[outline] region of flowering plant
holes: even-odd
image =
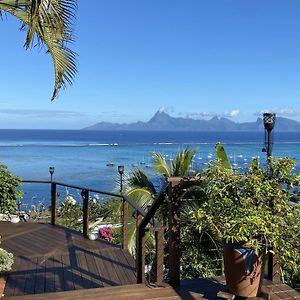
[[[103,228],[99,228],[98,234],[99,232],[99,237],[103,240],[111,242],[112,240],[112,227],[101,227]]]

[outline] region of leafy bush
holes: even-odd
[[[5,165],[0,165],[0,212],[3,213],[12,213],[16,211],[17,207],[17,199],[22,197],[23,193],[17,188],[21,186],[21,180],[19,177],[15,176],[12,175]]]
[[[0,249],[0,274],[3,273],[10,271],[14,262],[14,258],[12,253],[10,253],[5,250],[1,248]]]
[[[59,224],[65,227],[73,229],[77,231],[82,231],[82,208],[71,195],[68,194],[65,199],[60,205],[60,213],[58,221]]]
[[[270,244],[279,253],[281,264],[285,270],[291,270],[295,275],[300,273],[300,254],[299,250],[300,244],[299,228],[300,230],[300,204],[291,205],[290,201],[291,193],[295,185],[300,185],[300,176],[293,173],[295,162],[287,158],[277,159],[273,158],[263,170],[254,165],[250,165],[246,175],[233,170],[225,168],[217,162],[212,163],[204,173],[206,184],[203,189],[206,199],[198,209],[190,214],[200,233],[208,229],[222,240],[228,242],[245,244],[252,247],[256,252],[266,249]]]

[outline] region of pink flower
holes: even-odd
[[[99,228],[98,234],[99,232],[99,237],[104,240],[107,241],[111,242],[112,240],[112,227],[101,227],[103,228]]]

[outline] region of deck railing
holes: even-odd
[[[122,236],[121,245],[124,250],[128,247],[128,228],[129,216],[128,218],[129,210],[129,205],[135,211],[136,215],[142,217],[146,216],[146,212],[140,207],[131,199],[125,195],[89,188],[61,182],[52,181],[30,180],[22,180],[23,183],[34,184],[46,184],[50,185],[51,191],[51,198],[50,213],[51,217],[50,222],[52,225],[56,225],[57,209],[57,187],[59,186],[67,188],[75,189],[79,190],[83,201],[82,209],[83,213],[82,222],[82,230],[83,236],[88,237],[89,221],[89,199],[91,193],[99,194],[114,197],[120,199],[122,202]]]
[[[60,186],[80,190],[83,201],[82,209],[83,213],[82,231],[84,236],[87,237],[89,225],[89,203],[90,193],[95,193],[118,198],[122,203],[122,215],[121,225],[122,229],[121,246],[124,250],[128,248],[129,208],[130,206],[134,212],[136,224],[136,251],[134,255],[136,259],[137,283],[141,283],[150,280],[154,283],[161,284],[164,280],[164,266],[166,261],[168,272],[168,281],[172,284],[178,284],[180,281],[180,265],[181,261],[180,236],[181,227],[180,210],[184,184],[191,179],[177,178],[169,178],[168,183],[157,196],[152,204],[147,211],[137,205],[135,201],[122,194],[113,193],[54,181],[43,181],[23,180],[23,183],[40,184],[47,184],[51,186],[51,224],[56,226],[57,198],[57,187]],[[146,278],[146,253],[147,249],[146,240],[146,235],[150,233],[154,235],[154,249],[152,249],[154,253],[154,258],[151,264],[152,269],[150,277]],[[278,278],[278,271],[279,265],[277,257],[270,257],[268,268],[268,279],[272,280]],[[168,215],[167,220],[163,221],[163,225],[155,220],[158,210],[165,202],[168,198]],[[165,234],[167,231],[167,243],[165,243]],[[167,253],[167,261],[165,259]]]
[[[88,237],[89,221],[89,204],[90,194],[93,193],[117,198],[122,201],[121,216],[121,225],[122,229],[121,236],[121,246],[124,250],[128,248],[129,210],[130,206],[134,213],[136,224],[136,254],[135,252],[136,263],[137,279],[138,283],[145,282],[145,271],[146,251],[145,236],[147,232],[153,232],[155,237],[155,259],[153,263],[153,277],[151,280],[158,284],[163,283],[163,275],[164,239],[164,228],[161,224],[154,220],[154,215],[164,199],[167,189],[165,188],[156,198],[153,204],[146,213],[144,209],[138,206],[135,201],[124,195],[70,184],[54,181],[30,180],[21,180],[25,184],[46,184],[50,186],[51,191],[50,222],[54,227],[57,223],[57,210],[58,186],[62,187],[79,190],[83,201],[82,208],[83,215],[82,218],[82,232],[84,237]]]

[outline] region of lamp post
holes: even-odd
[[[120,175],[120,191],[122,194],[123,186],[123,181],[124,167],[123,165],[119,165],[118,168],[118,172]]]
[[[275,124],[276,117],[275,113],[264,113],[263,115],[263,119],[265,131],[265,148],[262,149],[263,152],[266,152],[267,156],[267,164],[269,167],[270,177],[274,176],[273,175],[270,158],[272,154],[273,138],[273,131]],[[277,278],[279,273],[278,274],[279,261],[278,254],[273,255],[270,251],[268,257],[268,279],[272,281]],[[271,209],[273,209],[274,205],[272,200],[271,199],[269,204]],[[274,247],[270,247],[269,249],[274,251]]]
[[[267,153],[267,158],[269,158],[270,157],[272,153],[273,139],[273,131],[275,123],[276,118],[276,114],[274,113],[264,113],[263,115],[263,119],[265,131],[265,148],[262,149],[262,151]]]
[[[49,171],[51,178],[51,183],[52,181],[53,175],[55,171],[55,167],[51,166],[50,168],[49,166]]]

